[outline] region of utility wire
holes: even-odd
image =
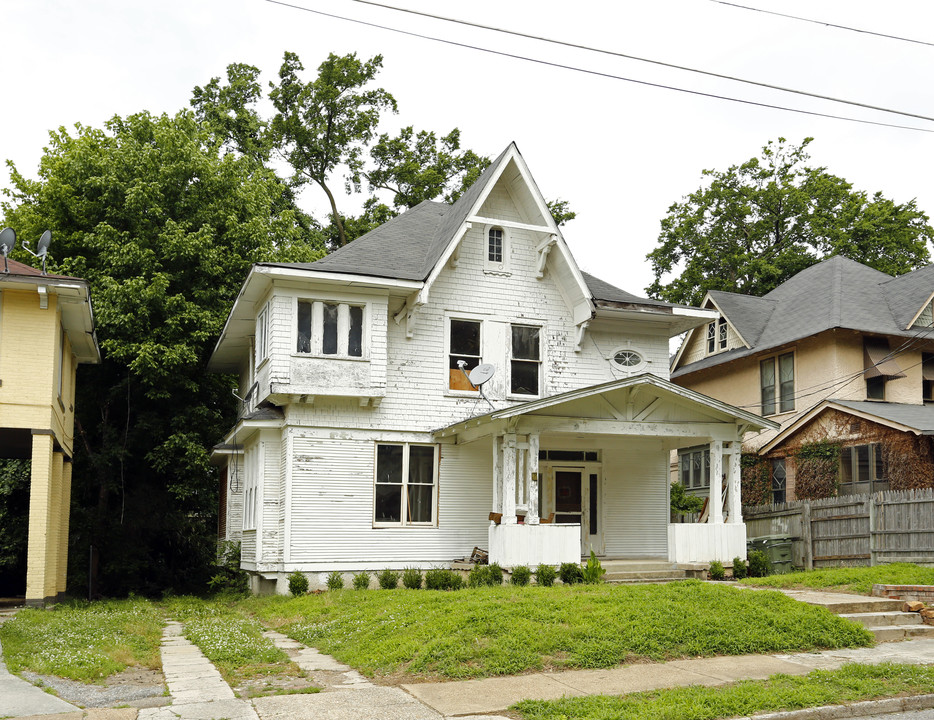
[[[265,0],[265,2],[330,18],[341,20],[417,38],[500,56],[621,81],[709,98],[812,116],[870,125],[928,133],[934,133],[934,129],[888,123],[800,109],[709,93],[656,83],[549,61],[440,38],[317,10],[279,0]]]
[[[837,24],[824,21],[807,18],[754,7],[747,6],[722,0],[709,0],[712,2],[741,9],[759,12],[772,15],[849,31],[906,42],[929,46],[934,46],[934,43],[852,27]]]
[[[770,89],[888,113],[930,121],[934,121],[933,117],[833,97],[718,73],[599,48],[487,25],[386,4],[372,0],[350,0],[354,2],[442,21],[557,45],[665,67]]]

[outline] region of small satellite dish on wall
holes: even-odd
[[[45,230],[41,236],[37,244],[37,249],[34,253],[24,242],[23,246],[25,250],[35,257],[42,259],[42,274],[46,275],[46,260],[51,241],[52,235],[50,230]]]
[[[9,273],[7,259],[10,252],[14,249],[16,240],[16,232],[11,228],[5,228],[0,233],[0,253],[2,253],[4,260],[4,272]]]
[[[493,364],[487,363],[483,363],[472,369],[468,374],[468,379],[470,380],[471,384],[478,388],[491,379],[495,373],[496,368]]]

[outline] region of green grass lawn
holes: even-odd
[[[779,593],[764,592],[750,593],[730,587],[689,581],[664,585],[609,586],[507,587],[443,592],[395,590],[339,591],[296,598],[270,597],[246,599],[240,606],[271,626],[346,663],[368,675],[381,676],[404,674],[427,677],[464,678],[513,674],[548,668],[598,668],[647,659],[658,661],[678,657],[802,651],[823,648],[872,645],[872,636],[860,625],[838,618],[825,610],[793,601]]]
[[[14,673],[26,669],[42,674],[55,675],[82,681],[98,682],[132,665],[160,669],[161,662],[159,649],[163,624],[162,615],[149,601],[137,599],[129,600],[62,604],[51,610],[23,609],[0,626],[0,641],[8,668]]]
[[[813,589],[854,593],[869,595],[873,584],[905,584],[934,585],[934,568],[902,563],[895,563],[871,567],[839,568],[774,575],[763,578],[749,578],[739,581],[743,584],[761,587]]]
[[[837,670],[816,670],[804,676],[777,675],[763,681],[744,681],[724,686],[710,687],[694,686],[628,694],[623,696],[593,696],[547,701],[523,701],[512,707],[527,720],[623,720],[702,720],[748,716],[758,712],[773,712],[897,696],[929,693],[934,685],[934,667],[893,664],[866,665],[848,664]]]

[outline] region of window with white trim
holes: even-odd
[[[364,357],[364,307],[360,305],[306,300],[297,300],[297,335],[296,352],[303,354],[348,357]]]
[[[790,352],[760,360],[760,380],[761,410],[763,416],[793,411],[795,407],[794,398],[794,353]]]
[[[374,500],[374,526],[430,526],[436,523],[439,447],[435,445],[376,443],[376,470]]]
[[[710,322],[707,327],[707,354],[713,354],[727,348],[727,324],[725,318],[722,317],[717,320]]]
[[[541,353],[540,344],[541,328],[537,326],[522,325],[514,324],[511,328],[510,367],[510,393],[514,395],[522,395],[537,396],[541,394]]]
[[[448,356],[449,360],[448,389],[457,391],[476,392],[476,389],[465,375],[482,362],[481,345],[482,324],[480,321],[455,318],[449,318],[449,335],[448,339],[449,351]],[[458,362],[464,362],[463,371],[459,366]]]
[[[268,358],[269,304],[267,303],[260,311],[257,316],[255,335],[255,363],[257,367]]]
[[[508,229],[500,226],[485,226],[484,249],[484,272],[509,274],[510,235]]]

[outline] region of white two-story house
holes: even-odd
[[[255,264],[244,282],[210,362],[211,371],[238,373],[243,412],[214,455],[221,468],[221,538],[242,541],[242,566],[254,575],[254,590],[284,592],[289,572],[314,573],[444,566],[480,547],[505,566],[576,561],[591,550],[608,558],[661,558],[669,561],[728,560],[746,551],[739,496],[739,442],[746,431],[775,425],[768,420],[669,383],[668,338],[716,319],[716,312],[638,298],[580,271],[514,143],[507,148],[453,206],[426,201],[314,264]],[[669,451],[705,443],[726,482],[711,489],[713,510],[708,524],[669,526]],[[493,376],[478,390],[465,375],[480,364],[492,366]]]

